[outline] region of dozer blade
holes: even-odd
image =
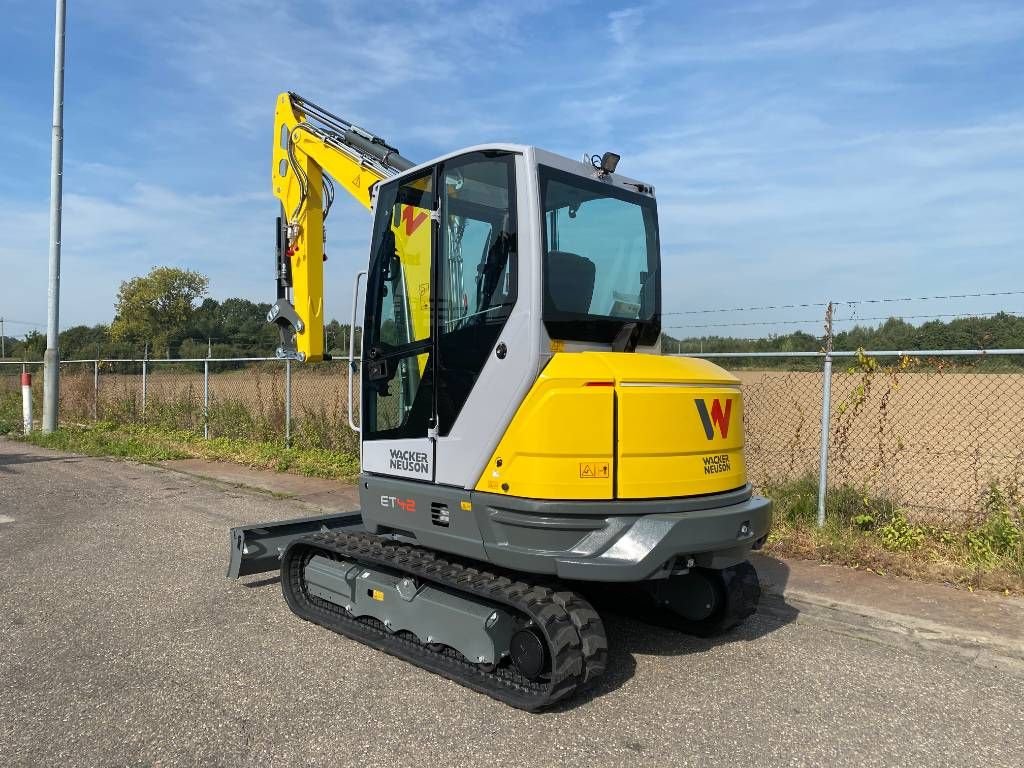
[[[279,570],[282,553],[292,540],[308,534],[334,530],[364,531],[360,512],[342,512],[232,528],[229,534],[229,562],[227,577],[233,579],[243,576]]]

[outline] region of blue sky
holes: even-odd
[[[572,157],[612,149],[623,155],[619,170],[657,187],[663,242],[666,311],[1024,289],[1024,2],[722,2],[462,2],[439,0],[400,4],[215,0],[144,3],[127,0],[69,0],[66,95],[65,206],[61,325],[110,321],[118,283],[155,265],[181,265],[209,274],[212,296],[271,300],[274,199],[268,189],[274,94],[293,89],[392,141],[409,158],[421,160],[470,144],[500,140],[534,144]],[[0,152],[0,315],[32,323],[45,321],[53,4],[2,0],[4,65],[0,79],[4,138]],[[365,260],[370,220],[361,208],[339,198],[329,225],[328,315],[347,318],[351,276]],[[815,329],[818,309],[669,316],[665,325],[689,325],[674,333],[759,335],[768,330]],[[839,317],[1024,310],[1024,295],[841,308]],[[697,328],[708,323],[806,321],[806,324]]]

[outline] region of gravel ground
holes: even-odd
[[[759,615],[722,641],[701,641],[610,615],[611,671],[593,695],[539,716],[518,712],[409,665],[299,620],[289,613],[274,580],[226,581],[227,529],[232,525],[311,513],[304,505],[154,467],[62,455],[0,440],[0,575],[6,588],[0,595],[0,765],[485,765],[489,766],[608,765],[858,765],[1024,766],[1024,681],[1008,673],[970,665],[954,655],[917,648],[904,649],[835,631],[833,625],[778,610]]]

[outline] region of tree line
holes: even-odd
[[[122,282],[110,324],[82,325],[67,328],[60,333],[59,345],[62,359],[141,358],[146,354],[152,359],[218,357],[256,357],[273,356],[279,343],[277,328],[265,320],[272,305],[241,298],[230,298],[220,301],[207,296],[209,279],[198,272],[159,266],[148,274]],[[31,331],[20,339],[7,337],[5,341],[8,358],[32,360],[41,359],[46,347],[45,333]],[[332,320],[325,326],[326,344],[330,353],[336,356],[348,353],[348,326]]]
[[[1004,349],[1024,349],[1024,317],[1001,312],[990,317],[963,317],[948,321],[934,320],[916,326],[895,316],[876,327],[857,325],[847,330],[836,331],[833,335],[833,349],[838,351],[875,350]],[[665,336],[663,346],[665,351],[689,354],[704,352],[821,352],[826,338],[799,331],[788,334],[749,339],[715,336],[680,338]]]
[[[110,324],[72,326],[59,334],[62,359],[125,358],[152,358],[249,357],[272,356],[279,343],[277,329],[265,320],[271,304],[235,297],[219,301],[207,296],[210,279],[198,272],[168,267],[156,267],[147,274],[121,283]],[[836,351],[875,350],[975,349],[1024,348],[1024,317],[1002,312],[990,317],[963,317],[948,321],[934,320],[916,326],[894,316],[877,327],[859,325],[834,333],[833,346]],[[664,334],[663,350],[693,355],[705,352],[817,352],[823,350],[824,338],[800,331],[751,339],[717,336],[678,338]],[[40,360],[46,347],[44,333],[32,331],[22,338],[4,337],[7,358]],[[327,350],[333,356],[347,355],[349,326],[332,319],[325,327]]]

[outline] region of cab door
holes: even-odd
[[[435,174],[433,169],[417,176],[381,186],[377,200],[367,284],[362,369],[362,471],[429,482],[435,479],[435,447],[436,417],[434,311],[434,255],[438,229],[432,213],[437,207]]]

